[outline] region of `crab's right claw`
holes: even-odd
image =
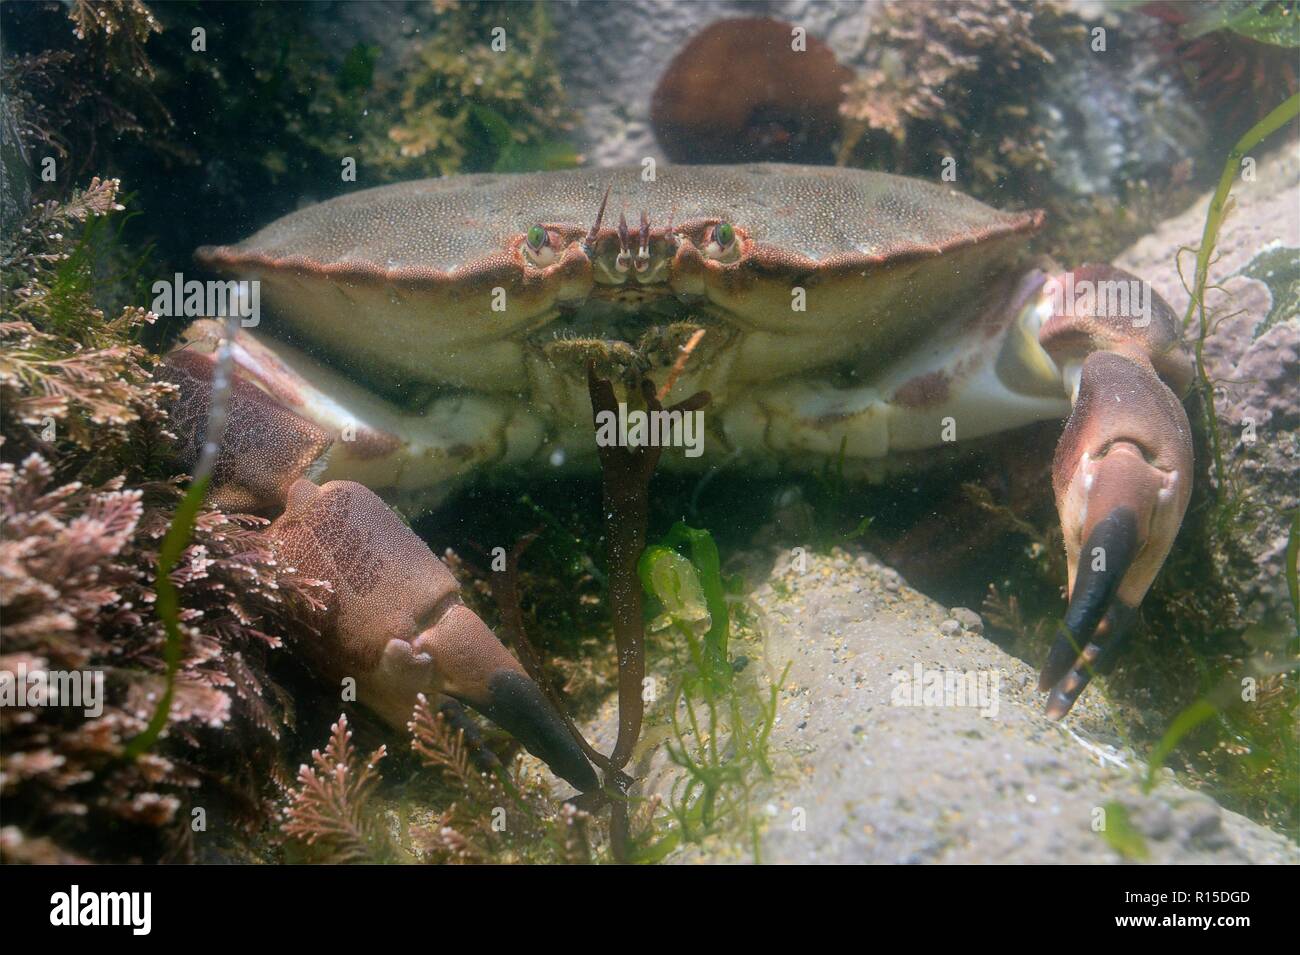
[[[317,624],[320,635],[311,648],[318,668],[328,679],[355,679],[358,700],[400,729],[409,720],[419,694],[446,694],[480,711],[512,735],[560,776],[584,792],[599,787],[595,773],[556,709],[484,622],[461,601],[456,579],[420,539],[373,492],[354,482],[334,481],[319,487],[302,479],[291,487],[284,514],[268,528],[281,559],[306,575],[332,581],[334,591]]]
[[[1045,713],[1055,720],[1067,714],[1094,674],[1108,672],[1125,642],[1139,606],[1173,545],[1190,497],[1192,466],[1191,432],[1183,405],[1161,378],[1149,355],[1155,358],[1166,378],[1181,387],[1190,375],[1177,354],[1172,314],[1158,298],[1154,319],[1137,326],[1138,332],[1124,333],[1125,316],[1055,319],[1043,331],[1044,344],[1064,367],[1078,372],[1073,411],[1058,445],[1053,466],[1054,491],[1067,551],[1070,599],[1065,618],[1040,676],[1039,689],[1050,692]],[[1076,349],[1085,342],[1099,349],[1079,357]]]

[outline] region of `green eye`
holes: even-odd
[[[715,241],[724,249],[728,247],[734,242],[735,236],[734,229],[730,223],[722,222],[715,227],[714,234]]]
[[[527,231],[527,241],[530,247],[536,251],[540,251],[547,241],[547,235],[545,230],[539,225],[535,225]]]

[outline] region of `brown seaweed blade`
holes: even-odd
[[[618,771],[626,765],[639,738],[644,716],[642,689],[645,672],[645,639],[643,619],[643,595],[637,567],[647,539],[649,484],[663,449],[657,446],[626,447],[597,444],[602,473],[603,503],[609,582],[609,595],[618,660],[619,684],[619,733],[608,762]],[[598,428],[598,417],[603,411],[617,414],[618,406],[612,382],[596,375],[594,362],[588,362],[588,384],[593,412],[593,426]],[[611,802],[611,838],[616,858],[625,860],[628,835],[627,801],[618,798]],[[639,384],[648,411],[652,413],[664,410],[652,381],[643,378]],[[710,399],[708,392],[699,392],[670,407],[668,411],[693,411],[704,407]],[[619,785],[620,792],[626,794],[626,785]]]

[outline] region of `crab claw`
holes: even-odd
[[[315,424],[282,407],[255,384],[236,373],[230,381],[228,424],[212,477],[207,501],[226,511],[266,514],[279,513],[292,482],[320,466],[332,443],[331,436]],[[196,464],[205,435],[215,362],[214,354],[195,348],[180,348],[171,353],[159,369],[160,376],[176,385],[179,392],[170,412],[177,438],[180,463],[189,470]]]
[[[479,617],[462,603],[454,576],[376,494],[359,484],[339,480],[319,486],[302,477],[327,450],[331,440],[323,430],[284,408],[253,383],[237,375],[231,379],[230,420],[207,499],[221,508],[280,514],[265,531],[281,560],[308,576],[330,581],[334,590],[319,619],[311,621],[318,636],[305,649],[326,679],[355,679],[358,699],[398,729],[405,728],[420,693],[447,695],[472,706],[513,735],[560,776],[584,792],[598,787],[594,772],[558,714],[522,668]],[[185,464],[196,458],[212,388],[213,355],[197,348],[180,348],[168,356],[161,373],[179,387],[173,417]]]
[[[1177,343],[1172,313],[1161,301],[1153,313],[1148,307],[1134,333],[1125,334],[1125,325],[1137,315],[1056,317],[1045,325],[1040,339],[1070,379],[1078,377],[1073,411],[1059,443],[1053,465],[1054,490],[1067,550],[1070,598],[1064,621],[1040,676],[1039,690],[1050,691],[1045,713],[1054,720],[1066,715],[1095,673],[1105,673],[1113,665],[1128,636],[1140,604],[1168,554],[1185,513],[1191,489],[1192,450],[1188,418],[1179,400],[1161,379],[1148,355],[1153,343],[1167,339]],[[1183,380],[1177,358],[1167,348],[1158,358],[1173,370],[1170,379]],[[1077,349],[1084,343],[1104,348],[1078,360]]]
[[[474,708],[511,733],[530,751],[582,792],[598,787],[594,771],[545,695],[480,618],[461,602],[455,578],[427,547],[373,492],[354,482],[335,481],[319,486],[301,479],[290,488],[285,512],[267,529],[281,559],[307,575],[331,580],[335,591],[317,623],[319,637],[308,650],[327,679],[355,679],[358,700],[396,727],[404,727],[420,694],[446,694]]]

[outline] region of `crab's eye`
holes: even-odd
[[[540,225],[534,225],[528,229],[525,238],[524,250],[530,262],[538,266],[546,266],[552,263],[556,257],[555,249],[549,231]]]
[[[736,235],[734,227],[728,222],[719,222],[710,229],[708,240],[703,250],[706,256],[712,259],[726,259],[732,256],[736,248]]]

